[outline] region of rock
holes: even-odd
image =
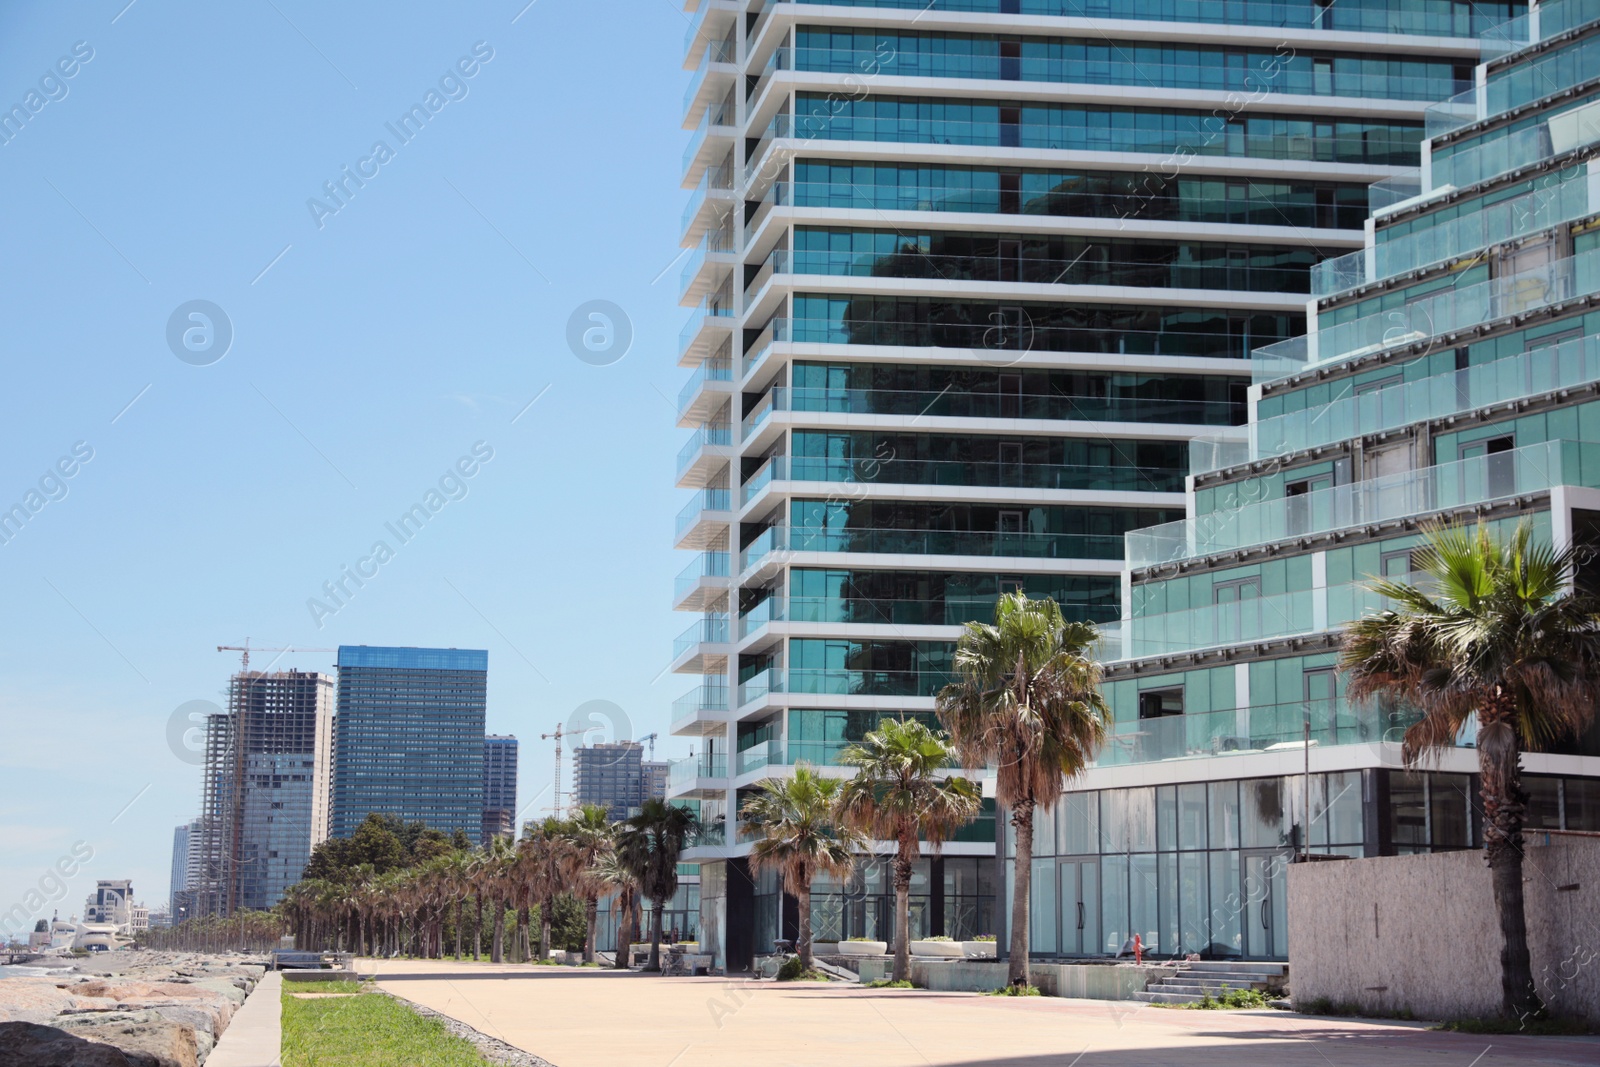
[[[98,1021],[72,1028],[73,1035],[119,1049],[132,1060],[134,1054],[146,1055],[152,1067],[198,1067],[198,1044],[193,1027],[154,1017],[147,1021]]]
[[[90,1042],[60,1029],[27,1022],[0,1022],[0,1062],[9,1067],[155,1067],[160,1062],[153,1057],[131,1058],[114,1047]]]

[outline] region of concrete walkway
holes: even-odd
[[[1012,999],[969,994],[865,989],[851,985],[660,977],[604,970],[428,961],[362,960],[357,969],[375,976],[386,991],[441,1012],[561,1067],[766,1067],[871,1064],[875,1067],[1135,1067],[1149,1064],[1218,1067],[1266,1064],[1278,1067],[1505,1067],[1539,1064],[1592,1067],[1600,1061],[1600,1038],[1485,1037],[1429,1031],[1424,1024],[1317,1018],[1282,1012],[1180,1011],[1130,1003],[1040,998]]]
[[[280,1064],[281,1036],[281,1000],[282,972],[268,971],[233,1017],[228,1027],[206,1061],[206,1067],[276,1067]]]

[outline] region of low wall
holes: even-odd
[[[1159,966],[1128,964],[1061,964],[1035,962],[1030,965],[1030,980],[1044,995],[1097,1000],[1131,1000],[1136,993],[1145,991],[1150,980],[1171,970]],[[985,992],[1006,986],[1009,968],[1007,962],[969,961],[924,961],[912,958],[911,977],[915,986],[938,991]],[[892,958],[860,958],[860,976],[863,983],[887,978],[892,971]]]
[[[1479,850],[1445,853],[1291,865],[1288,874],[1288,910],[1292,996],[1297,1009],[1320,999],[1375,1015],[1408,1011],[1428,1020],[1499,1015],[1502,1000],[1498,959],[1502,944],[1489,871]],[[1551,1010],[1600,1025],[1600,837],[1530,835],[1524,865],[1525,906],[1535,986]]]

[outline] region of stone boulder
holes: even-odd
[[[57,1028],[26,1022],[0,1022],[0,1062],[9,1067],[158,1067],[159,1062],[155,1057],[136,1053],[133,1058],[113,1046],[91,1042]]]
[[[136,1054],[147,1056],[152,1067],[199,1067],[199,1044],[193,1027],[163,1019],[152,1010],[132,1013],[115,1013],[124,1016],[121,1020],[106,1016],[78,1016],[86,1021],[72,1025],[70,1033],[86,1040],[115,1047],[131,1058]]]

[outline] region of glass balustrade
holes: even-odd
[[[731,234],[722,228],[708,231],[691,253],[680,273],[680,292],[687,293],[691,285],[705,267],[708,257],[712,255],[727,255],[735,251]],[[726,265],[726,273],[732,270],[731,263]]]
[[[1426,135],[1433,138],[1564,92],[1600,73],[1600,38],[1589,37],[1562,44],[1539,56],[1508,64],[1490,72],[1484,86],[1470,88],[1428,108],[1425,113]],[[1545,37],[1543,22],[1541,17],[1541,36]]]
[[[717,753],[697,756],[672,762],[668,768],[668,785],[670,793],[681,793],[695,788],[701,780],[727,779],[727,758],[725,754]]]
[[[1260,420],[1229,435],[1207,435],[1190,441],[1190,471],[1196,475],[1255,460],[1284,455],[1362,435],[1373,434],[1505,402],[1600,381],[1600,337],[1577,338],[1474,366],[1339,399],[1315,407]]]
[[[1453,287],[1421,296],[1404,306],[1367,315],[1256,349],[1250,359],[1255,382],[1273,381],[1312,369],[1451,333],[1600,291],[1600,248],[1561,259],[1532,270],[1469,285]]]
[[[743,707],[767,696],[772,693],[784,693],[784,680],[783,672],[775,668],[770,668],[753,676],[746,681],[739,684],[737,690],[738,707]]]
[[[709,42],[693,74],[683,97],[682,110],[688,112],[710,75],[712,64],[731,64],[736,62],[736,48],[734,40],[731,37]],[[737,72],[724,72],[726,77],[737,78]]]
[[[774,739],[759,743],[737,753],[737,773],[741,775],[773,765],[784,765],[784,747],[782,741]]]
[[[696,647],[703,644],[726,644],[729,639],[729,620],[727,614],[711,614],[698,620],[676,638],[673,647],[673,659],[678,659]]]
[[[1435,150],[1431,160],[1432,190],[1461,189],[1531,166],[1600,141],[1600,100],[1565,111],[1533,125],[1485,135],[1482,139],[1448,153]]]
[[[1116,559],[1123,555],[1123,537],[1119,535],[906,529],[849,529],[831,530],[808,527],[771,527],[741,553],[741,571],[768,561],[768,557],[780,552],[845,552],[1072,559]]]
[[[1095,766],[1120,766],[1169,760],[1304,749],[1307,721],[1310,725],[1310,742],[1313,747],[1400,741],[1406,728],[1418,719],[1416,712],[1352,706],[1343,701],[1317,700],[1175,715],[1115,722],[1094,761]]]
[[[733,174],[729,167],[722,165],[708,167],[691,193],[688,203],[681,217],[680,232],[687,232],[707,200],[714,194],[721,195],[725,194],[731,205],[733,197]]]
[[[977,52],[987,43],[977,40],[970,52],[937,51],[938,38],[926,52],[894,47],[899,41],[889,36],[877,50],[842,47],[803,47],[778,49],[762,74],[763,79],[780,70],[894,77],[958,78],[1184,89],[1269,95],[1282,94],[1433,101],[1462,88],[1447,69],[1442,76],[1382,73],[1314,67],[1310,60],[1283,60],[1270,53],[1217,54],[1215,64],[1133,62],[1113,52],[1114,60],[1026,55],[1002,58],[994,44],[990,55]],[[1077,41],[1063,41],[1068,48]]]
[[[1126,537],[1127,564],[1139,568],[1236,550],[1292,538],[1314,536],[1350,527],[1391,521],[1455,509],[1522,494],[1543,491],[1557,485],[1600,487],[1600,444],[1566,441],[1549,441],[1503,452],[1470,458],[1289,497],[1266,500],[1128,533]]]
[[[1298,266],[1238,266],[1220,255],[1216,262],[1184,262],[1175,249],[1169,262],[1105,261],[1087,254],[1074,259],[964,256],[901,252],[880,255],[824,251],[779,249],[771,254],[765,264],[773,274],[1018,283],[1308,293],[1310,264]]]
[[[1207,425],[1232,425],[1243,418],[1242,405],[1222,400],[1186,400],[1131,396],[1076,396],[1057,393],[977,392],[955,389],[935,391],[776,387],[769,392],[773,409],[783,411],[926,417],[1033,419],[1097,422],[1102,421]]]
[[[679,337],[679,353],[686,352],[709,323],[716,322],[731,330],[734,314],[730,298],[725,294],[705,300],[694,310]]]
[[[741,640],[770,623],[776,621],[785,621],[788,617],[786,613],[786,599],[781,596],[770,596],[739,617],[737,633]]]
[[[696,555],[687,567],[683,569],[675,579],[675,600],[680,600],[687,594],[703,579],[709,577],[729,577],[730,554],[726,552],[703,552]]]
[[[732,435],[730,427],[702,427],[692,433],[690,438],[679,452],[677,462],[677,472],[680,476],[691,467],[703,449],[709,446],[727,446],[732,444]]]
[[[907,184],[866,185],[838,182],[775,182],[759,201],[762,207],[817,207],[833,209],[1043,215],[1323,228],[1360,229],[1368,213],[1366,198],[1319,205],[1314,192],[1302,191],[1282,196],[1261,195],[1254,184],[1234,197],[1211,197],[1154,191],[1117,193],[1077,190],[1071,177],[1060,176],[1060,188],[1020,191],[1014,204],[1001,192],[997,174],[986,187]]]
[[[1240,0],[1222,5],[1213,0],[1129,0],[1115,4],[1102,0],[796,0],[801,4],[823,3],[838,6],[860,6],[934,11],[965,12],[1181,22],[1238,24],[1348,32],[1365,32],[1470,38],[1491,36],[1502,39],[1521,31],[1525,40],[1526,24],[1514,18],[1524,10],[1524,6],[1486,3],[1463,4],[1434,0],[1423,2],[1400,2],[1389,0],[1325,3],[1315,0]]]
[[[774,480],[989,487],[1128,492],[1183,492],[1187,470],[1171,468],[1127,467],[1107,464],[1079,465],[1006,462],[911,460],[896,458],[855,460],[827,457],[773,457],[758,473],[763,485]],[[748,487],[742,497],[746,503],[760,490]]]
[[[678,410],[681,416],[708,382],[731,382],[733,378],[732,360],[725,357],[703,360],[695,369],[690,378],[678,395]]]
[[[1132,329],[1034,325],[1025,316],[1010,316],[997,308],[989,322],[943,322],[813,318],[774,320],[774,339],[800,343],[959,348],[998,351],[1038,351],[1179,356],[1246,359],[1253,348],[1271,342],[1251,335],[1247,318],[1238,333]]]
[[[708,108],[692,135],[682,159],[682,170],[689,171],[706,142],[714,134],[720,138],[731,140],[736,137],[736,131],[732,128],[736,120],[733,107],[725,102]]]
[[[787,673],[787,691],[792,694],[827,695],[934,697],[946,685],[957,680],[953,674],[943,671],[915,671],[812,669],[791,668]]]
[[[1453,259],[1480,249],[1587,216],[1600,208],[1591,204],[1586,173],[1579,172],[1557,183],[1508,200],[1481,206],[1454,219],[1317,264],[1311,270],[1311,292],[1320,298]]]
[[[700,683],[672,703],[672,717],[674,721],[697,715],[703,711],[728,711],[728,686],[725,679],[714,679]]]
[[[676,522],[675,536],[680,537],[707,514],[714,512],[729,512],[731,508],[731,491],[727,489],[705,489],[695,493],[688,504],[679,512]]]

